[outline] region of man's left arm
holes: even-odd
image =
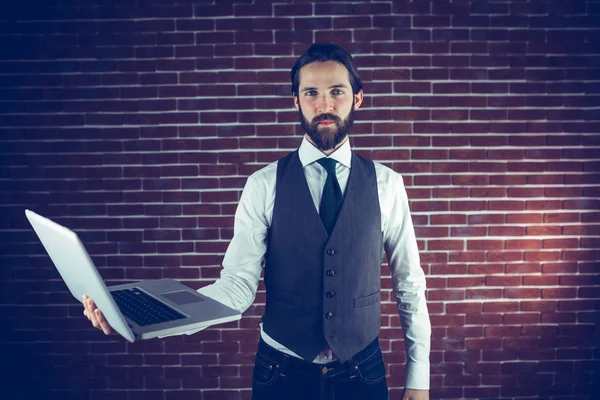
[[[407,365],[405,390],[402,398],[406,400],[411,399],[417,400],[429,398],[430,378],[430,365],[429,361],[431,328],[425,295],[426,286],[425,275],[420,265],[417,243],[410,213],[407,195],[401,176],[390,171],[388,178],[387,202],[389,214],[383,216],[384,220],[384,240],[387,257],[392,274],[393,288],[404,336],[406,351]]]

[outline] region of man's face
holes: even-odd
[[[314,62],[300,68],[299,95],[294,97],[295,106],[299,110],[301,123],[309,141],[321,150],[331,152],[344,142],[352,126],[354,119],[354,110],[359,107],[362,102],[362,90],[357,95],[353,95],[347,69],[340,63],[332,61]]]

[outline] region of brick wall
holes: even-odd
[[[600,1],[490,1],[316,2],[226,1],[55,1],[11,2],[0,11],[0,197],[0,306],[2,321],[0,344],[9,398],[88,399],[249,399],[253,358],[264,301],[264,285],[240,322],[218,326],[193,336],[128,343],[93,330],[68,292],[23,215],[28,207],[78,231],[104,278],[111,284],[146,278],[177,278],[198,288],[218,277],[222,256],[232,235],[233,215],[246,176],[297,147],[302,136],[290,94],[289,71],[295,59],[314,41],[340,43],[354,55],[365,84],[365,100],[352,135],[354,149],[401,172],[408,189],[424,269],[427,273],[432,326],[432,398],[505,399],[591,399],[593,382],[600,380],[599,168],[600,160]],[[381,341],[393,398],[398,398],[404,379],[403,337],[390,293],[391,277],[384,267]]]

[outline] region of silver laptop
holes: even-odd
[[[138,282],[107,287],[99,274],[81,241],[73,231],[27,209],[26,215],[60,274],[73,296],[81,302],[84,294],[88,295],[102,312],[110,326],[129,341],[133,342],[137,339],[146,339],[172,335],[240,319],[240,313],[212,299],[202,295],[193,289],[173,279],[146,280]]]

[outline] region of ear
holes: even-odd
[[[362,103],[363,99],[363,93],[362,89],[355,95],[354,96],[354,103],[355,109],[358,109]]]
[[[297,109],[295,110],[299,110],[299,100],[297,95],[294,95],[293,97],[294,107]]]

